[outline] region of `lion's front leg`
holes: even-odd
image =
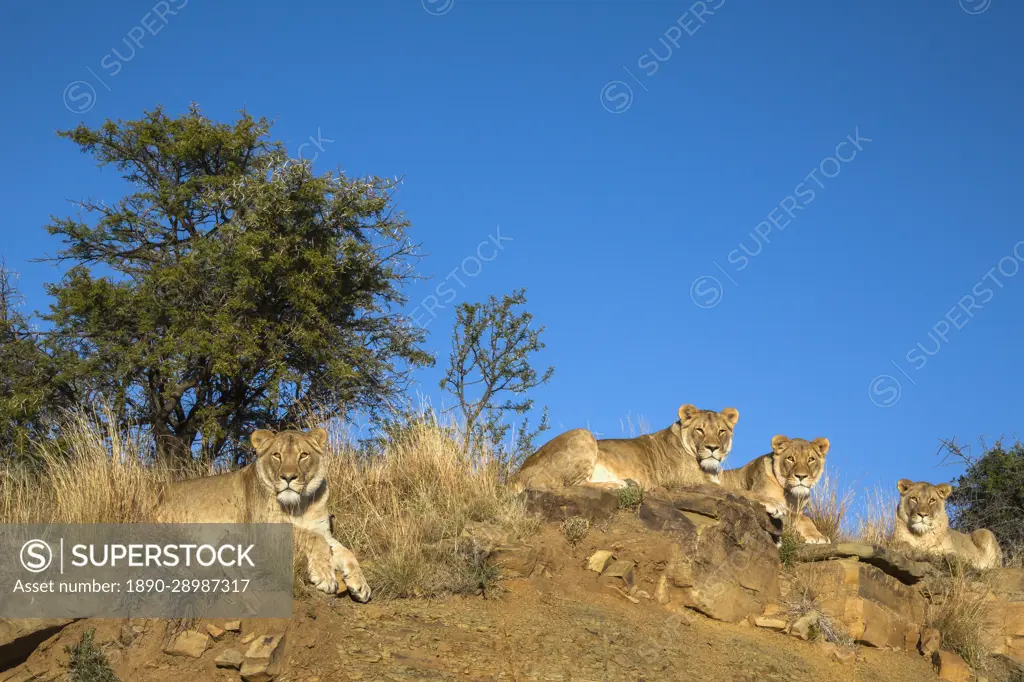
[[[294,548],[297,556],[305,555],[308,580],[318,589],[329,594],[337,594],[339,586],[334,570],[331,545],[320,535],[300,527],[294,527]]]
[[[363,603],[370,601],[372,591],[364,577],[354,553],[331,536],[326,539],[330,545],[333,568],[341,572],[342,578],[351,595],[356,601]]]
[[[831,544],[831,540],[817,529],[813,522],[807,516],[802,513],[796,513],[792,526],[799,536],[808,544]]]

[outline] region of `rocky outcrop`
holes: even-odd
[[[856,558],[845,558],[797,565],[794,569],[795,578],[788,587],[789,599],[797,599],[805,595],[842,624],[847,634],[856,642],[878,648],[886,647],[916,651],[920,641],[921,629],[925,621],[927,603],[918,591],[874,565],[863,562]]]
[[[639,590],[638,576],[641,569],[656,585],[654,599],[669,609],[691,609],[718,620],[738,623],[753,614],[760,614],[766,603],[778,597],[779,554],[774,543],[780,532],[761,506],[727,492],[716,485],[673,491],[660,489],[646,492],[636,515],[642,525],[639,532],[656,531],[643,538],[645,564],[641,567],[635,564],[635,557],[615,554],[608,550],[590,555],[586,568],[600,574],[599,581],[631,597]],[[612,518],[618,509],[618,498],[608,491],[583,486],[553,491],[527,491],[526,498],[528,507],[554,523],[575,516],[597,520]]]
[[[0,619],[0,670],[11,668],[26,660],[36,647],[74,621],[73,619]]]

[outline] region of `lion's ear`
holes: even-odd
[[[951,485],[943,483],[936,486],[936,490],[941,498],[945,500],[948,498],[952,491]]]
[[[897,487],[898,491],[902,494],[906,493],[909,490],[913,483],[910,479],[900,479],[897,483]]]
[[[326,430],[319,427],[308,430],[307,434],[321,451],[326,446],[328,438],[328,434]]]
[[[780,434],[773,437],[771,443],[773,452],[779,452],[791,441],[785,436]]]
[[[261,451],[263,448],[275,434],[274,430],[264,429],[260,429],[253,432],[250,437],[251,444],[257,451]]]
[[[722,410],[720,414],[732,425],[735,426],[738,421],[739,413],[737,409],[729,407]]]
[[[699,414],[699,409],[691,404],[684,404],[679,408],[678,413],[679,419],[684,422],[691,420]]]
[[[830,441],[826,438],[817,438],[812,441],[812,443],[817,449],[820,453],[822,457],[826,456],[830,448]]]

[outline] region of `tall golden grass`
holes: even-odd
[[[864,495],[864,502],[862,511],[858,513],[856,533],[861,542],[886,548],[894,548],[894,542],[893,537],[896,511],[899,501],[899,496],[894,486],[885,486],[877,485]]]
[[[812,490],[811,497],[804,512],[819,531],[834,543],[841,542],[849,537],[847,516],[855,498],[855,492],[851,486],[841,484],[838,476],[826,471],[820,478]]]
[[[472,539],[459,539],[468,526],[489,536],[491,542],[509,541],[530,534],[539,523],[526,512],[521,501],[502,486],[499,460],[485,451],[467,455],[455,429],[441,425],[430,415],[422,415],[393,430],[384,444],[368,450],[351,445],[341,428],[333,428],[324,461],[336,537],[355,551],[377,596],[438,595],[479,591],[495,576]],[[122,434],[104,426],[117,421],[81,414],[70,416],[61,429],[61,450],[51,443],[41,443],[34,454],[41,467],[31,473],[8,464],[0,469],[0,523],[123,523],[146,522],[161,483],[213,473],[188,464],[174,470],[147,461],[147,440]]]

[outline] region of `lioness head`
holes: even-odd
[[[932,485],[926,482],[913,482],[907,479],[902,479],[897,482],[900,499],[897,512],[898,522],[905,525],[913,534],[920,535],[936,531],[941,532],[948,527],[948,518],[944,503],[953,490],[949,484]]]
[[[301,500],[314,494],[324,481],[321,471],[321,459],[327,440],[327,432],[321,428],[314,428],[307,432],[292,430],[277,432],[263,429],[252,432],[251,440],[258,457],[255,465],[263,483],[275,492],[278,502],[285,507],[296,507]]]
[[[681,436],[685,448],[694,453],[701,468],[707,474],[717,475],[722,470],[722,463],[731,450],[733,431],[739,415],[735,408],[726,408],[719,413],[712,410],[700,410],[693,405],[687,404],[680,407],[678,412],[681,429]]]
[[[772,440],[772,468],[775,478],[785,491],[797,498],[805,498],[819,479],[823,470],[824,461],[831,445],[827,438],[819,438],[809,441],[800,438],[790,439],[783,435],[775,435]]]

